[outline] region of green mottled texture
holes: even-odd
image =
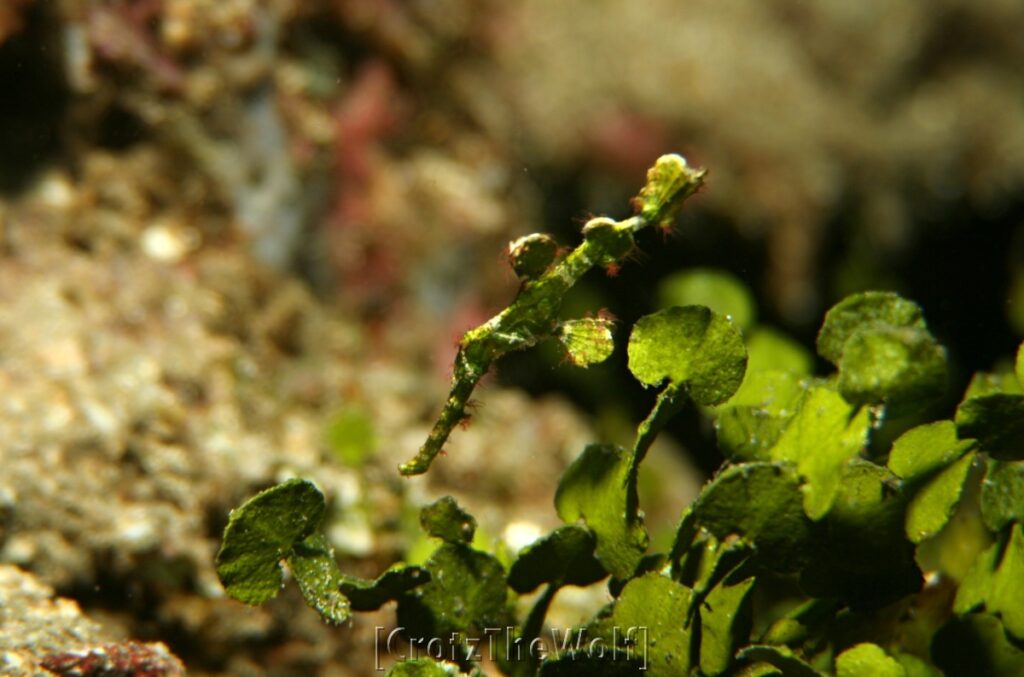
[[[477,525],[475,518],[461,508],[452,496],[445,496],[432,504],[425,507],[421,510],[420,517],[421,526],[429,535],[443,540],[449,543],[468,544],[472,542]]]
[[[602,656],[599,646],[595,651],[588,651],[586,646],[579,651],[559,652],[541,665],[538,677],[635,677],[646,673],[641,671],[643,665],[641,661],[642,656],[636,656],[636,652],[630,655],[630,660],[626,660],[623,651],[614,656],[608,648]]]
[[[899,479],[885,468],[857,458],[840,470],[840,487],[835,500],[824,521],[828,536],[825,542],[828,548],[827,559],[846,572],[860,574],[893,574],[907,562],[901,562],[901,550],[906,559],[912,558],[912,550],[903,538],[903,518],[905,505]]]
[[[648,223],[660,227],[668,226],[685,199],[697,191],[703,182],[705,170],[691,168],[680,155],[662,155],[647,173],[646,184],[634,202],[638,215]]]
[[[691,594],[688,588],[656,572],[650,572],[629,581],[624,587],[614,605],[611,615],[595,624],[588,634],[604,638],[606,647],[612,647],[613,627],[620,648],[627,633],[632,629],[630,637],[638,643],[630,648],[633,656],[639,656],[646,650],[648,674],[654,677],[676,677],[687,673],[691,664],[691,634],[684,624]]]
[[[324,620],[331,623],[340,624],[349,618],[351,609],[349,600],[339,589],[344,577],[323,534],[318,532],[293,546],[291,553],[287,558],[289,567],[307,604],[318,612]]]
[[[982,449],[998,460],[1024,460],[1024,395],[1005,393],[994,393],[967,399],[961,403],[956,412],[955,419],[959,436],[976,438]]]
[[[400,597],[398,607],[398,625],[405,628],[409,637],[426,638],[436,637],[447,638],[452,634],[490,627],[504,627],[510,620],[507,599],[506,574],[499,561],[491,555],[459,544],[445,543],[435,551],[425,566],[430,575],[430,581]]]
[[[947,523],[958,505],[966,478],[975,457],[975,452],[970,452],[940,472],[915,494],[908,506],[906,517],[906,535],[914,543],[918,543],[937,534]]]
[[[704,598],[742,563],[754,553],[754,546],[741,538],[727,538],[720,540],[706,531],[702,531],[700,536],[691,547],[686,560],[676,579],[694,591],[694,605],[703,602]]]
[[[1018,381],[1019,386],[1024,390],[1024,342],[1022,342],[1018,349],[1016,358],[1015,371]]]
[[[396,564],[380,575],[377,579],[371,581],[344,574],[339,585],[341,591],[350,601],[353,611],[375,611],[387,602],[399,599],[399,597],[413,589],[430,581],[430,573],[421,567]]]
[[[861,643],[841,653],[836,659],[836,677],[908,677],[903,667],[897,660],[890,656],[879,646],[869,643]]]
[[[594,264],[604,267],[617,263],[634,249],[635,245],[632,229],[622,227],[620,223],[608,217],[597,217],[589,220],[584,226],[582,232],[585,244],[589,246],[595,255]]]
[[[457,677],[464,674],[456,664],[448,662],[441,663],[428,658],[416,658],[418,659],[405,660],[397,663],[388,670],[385,677]],[[474,674],[483,675],[475,670]]]
[[[637,215],[622,221],[600,218],[591,219],[583,228],[584,241],[568,255],[556,261],[538,277],[524,281],[513,303],[482,325],[467,332],[462,338],[454,365],[451,391],[443,409],[416,457],[398,467],[403,476],[425,473],[455,428],[465,417],[465,407],[476,385],[497,359],[508,353],[530,347],[558,332],[558,316],[564,296],[586,272],[596,266],[607,266],[619,263],[634,247],[633,234],[647,227],[666,225],[685,198],[698,190],[705,172],[689,168],[679,155],[667,155],[660,158],[648,174],[647,184],[636,201]]]
[[[667,423],[681,408],[686,401],[680,385],[669,385],[660,394],[654,408],[639,426],[633,448],[629,454],[616,447],[591,444],[563,475],[554,499],[560,518],[567,522],[582,520],[596,536],[596,555],[603,568],[617,578],[624,579],[633,574],[648,546],[648,538],[639,509],[637,482],[639,467],[654,440]]]
[[[984,606],[986,599],[991,591],[993,575],[999,560],[999,555],[1001,547],[999,543],[995,543],[979,554],[967,574],[961,582],[954,603],[954,612],[964,614],[975,611]]]
[[[518,277],[525,280],[536,279],[545,273],[554,262],[557,256],[558,244],[550,235],[535,233],[518,238],[509,244],[509,263]]]
[[[733,461],[768,460],[772,457],[770,452],[797,411],[799,403],[805,392],[806,388],[800,375],[786,371],[752,371],[748,369],[740,389],[724,404],[717,408],[715,421],[718,447],[726,457]]]
[[[1024,532],[1021,524],[1014,524],[1007,542],[994,544],[979,556],[958,589],[953,610],[959,614],[965,614],[983,607],[987,612],[999,616],[1007,632],[1018,641],[1024,640],[1024,542]]]
[[[614,349],[614,341],[612,331],[614,325],[612,321],[600,318],[586,318],[584,319],[566,321],[560,325],[558,335],[559,340],[565,348],[571,362],[576,366],[585,368],[605,361],[612,353]]]
[[[782,572],[795,571],[810,557],[813,526],[803,510],[798,476],[790,464],[749,463],[729,466],[721,472],[703,489],[694,507],[695,521],[720,539],[736,534],[755,546],[759,561],[767,568]]]
[[[628,508],[631,456],[619,448],[607,445],[589,445],[562,475],[556,494],[555,503],[558,514],[563,521],[571,524],[581,519],[597,538],[596,556],[605,569],[617,578],[626,578],[632,574],[648,545],[648,537],[642,524]]]
[[[848,341],[858,333],[873,330],[878,327],[906,327],[927,330],[920,308],[916,304],[890,292],[869,291],[848,296],[830,309],[827,313],[817,339],[818,354],[839,367]]]
[[[980,502],[982,517],[987,528],[994,532],[999,532],[1011,522],[1024,522],[1024,461],[1008,462],[989,460],[986,477],[982,484]]]
[[[820,677],[819,673],[787,647],[783,646],[759,645],[750,645],[737,652],[736,658],[743,663],[748,663],[757,670],[748,673],[745,669],[740,675],[770,675],[779,674],[785,677]],[[773,667],[777,672],[768,671],[758,664],[767,664]]]
[[[653,443],[670,419],[680,411],[687,401],[681,385],[669,384],[659,395],[654,407],[645,419],[639,424],[631,455],[630,466],[626,484],[627,495],[626,512],[627,520],[632,524],[643,524],[639,511],[638,480],[640,465]]]
[[[702,533],[697,524],[692,504],[684,510],[679,521],[669,556],[673,577],[677,580],[681,580],[680,572],[684,564],[683,558],[687,556],[698,535]]]
[[[836,598],[856,609],[876,608],[920,589],[922,582],[921,573],[914,560],[914,549],[904,536],[905,499],[899,479],[886,469],[864,460],[856,459],[841,469],[839,490],[831,508],[821,523],[821,537],[816,555],[802,572],[801,585],[807,593],[815,597]]]
[[[889,469],[905,480],[915,480],[942,469],[962,456],[974,446],[974,440],[962,440],[958,438],[956,426],[952,421],[944,420],[915,427],[907,431],[894,442],[887,463]]]
[[[756,317],[756,309],[753,298],[743,283],[726,271],[711,269],[693,269],[683,272],[676,273],[664,279],[660,284],[658,290],[659,308],[667,308],[676,306],[699,305],[708,307],[717,313],[728,317],[740,328],[745,330],[751,327]]]
[[[903,668],[907,677],[943,677],[942,673],[936,668],[930,665],[917,656],[911,654],[900,652],[894,652],[893,656]]]
[[[658,385],[664,381],[685,386],[690,397],[699,404],[714,405],[723,402],[734,394],[741,384],[746,366],[746,351],[739,331],[731,321],[703,306],[688,306],[667,309],[641,318],[633,327],[628,346],[629,369],[637,379],[646,385]]]
[[[510,587],[518,593],[524,594],[532,591],[542,584],[587,586],[604,578],[608,574],[594,557],[596,540],[592,532],[585,527],[577,525],[565,525],[523,549],[509,571],[508,582]]]
[[[291,555],[293,547],[304,540],[316,531],[323,519],[325,511],[324,497],[314,484],[305,480],[293,479],[259,493],[231,512],[216,561],[217,573],[228,594],[232,597],[249,604],[260,604],[274,597],[282,585],[280,562]]]
[[[803,346],[787,336],[769,327],[758,326],[747,334],[747,342],[748,360],[747,373],[773,370],[789,372],[808,377],[814,370],[814,357]]]
[[[857,457],[866,444],[871,424],[867,408],[857,409],[848,403],[835,391],[823,385],[808,389],[797,413],[783,432],[770,454],[774,460],[795,462],[798,471],[806,480],[804,490],[804,507],[811,519],[818,520],[827,513],[838,490],[842,467],[850,460]]]
[[[890,292],[867,292],[847,297],[827,313],[817,340],[818,353],[839,367],[838,391],[854,405],[884,404],[892,415],[901,415],[921,411],[944,393],[948,380],[948,370],[945,352],[928,331],[918,306]]]
[[[751,591],[755,582],[754,578],[748,578],[733,585],[719,585],[712,590],[700,607],[701,638],[700,643],[700,667],[703,673],[713,676],[725,673],[732,664],[736,649],[748,642],[752,619]]]
[[[891,415],[901,415],[920,411],[943,395],[948,385],[948,370],[945,351],[924,328],[873,326],[855,333],[846,341],[839,365],[839,390],[845,399],[855,404],[884,404]]]

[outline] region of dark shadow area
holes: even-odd
[[[817,288],[824,291],[816,322],[806,326],[789,326],[774,312],[765,279],[769,266],[763,246],[741,236],[731,223],[706,213],[685,209],[674,232],[667,237],[654,231],[639,235],[637,261],[627,262],[615,278],[592,271],[579,286],[581,292],[617,317],[616,351],[606,364],[583,371],[558,363],[558,347],[508,356],[499,366],[502,382],[521,387],[534,394],[560,391],[591,414],[598,413],[612,392],[636,424],[647,415],[656,398],[655,390],[646,390],[628,374],[625,349],[631,325],[642,316],[656,310],[655,292],[660,281],[673,272],[699,267],[723,268],[745,282],[757,302],[759,322],[781,329],[812,351],[820,322],[826,310],[852,289],[837,292],[839,269],[853,265],[860,271],[854,285],[860,289],[892,289],[922,305],[930,329],[950,353],[951,381],[944,408],[935,412],[937,416],[950,416],[974,371],[990,370],[998,360],[1014,353],[1019,340],[1007,320],[1007,298],[1013,259],[1024,260],[1024,237],[1014,233],[1024,220],[1024,196],[996,213],[984,214],[965,201],[947,205],[923,205],[912,228],[919,240],[904,253],[881,258],[874,249],[856,243],[857,222],[838,214],[830,225],[817,270]],[[562,175],[561,181],[545,181],[545,223],[565,245],[577,245],[584,214],[579,178]],[[701,425],[699,413],[690,408],[669,424],[669,431],[685,445],[702,471],[711,475],[722,461],[711,425]],[[827,373],[833,367],[819,358],[818,372]]]
[[[57,23],[51,20],[48,3],[33,3],[25,12],[26,28],[0,45],[0,80],[4,85],[4,93],[0,109],[0,192],[13,193],[25,188],[39,171],[61,153],[62,144],[60,130],[70,97],[62,72],[62,58]]]

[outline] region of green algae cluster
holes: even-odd
[[[976,376],[952,418],[933,420],[948,388],[947,354],[931,333],[918,305],[889,291],[849,295],[824,315],[816,350],[836,371],[813,376],[810,356],[788,338],[755,324],[735,287],[713,272],[706,282],[690,280],[678,294],[701,293],[707,304],[672,305],[636,321],[627,340],[628,369],[641,384],[658,392],[630,447],[591,443],[564,472],[553,500],[562,525],[516,554],[490,550],[474,540],[476,520],[448,496],[422,509],[420,524],[436,545],[422,567],[397,563],[373,581],[342,574],[322,533],[326,500],[311,482],[297,479],[270,488],[232,513],[218,560],[218,572],[230,596],[260,604],[278,592],[285,563],[311,606],[333,623],[394,600],[398,625],[412,642],[442,641],[444,660],[399,661],[390,675],[479,673],[479,638],[498,631],[506,652],[490,656],[507,675],[616,675],[644,670],[653,675],[936,675],[959,659],[928,638],[974,632],[970,650],[983,662],[1018,665],[1024,635],[1024,598],[1018,583],[1024,572],[1024,471],[1022,357],[1006,372]],[[557,318],[562,296],[590,267],[617,264],[634,246],[633,233],[646,226],[664,227],[704,176],[677,156],[663,156],[652,169],[629,220],[592,219],[584,229],[584,243],[560,258],[544,245],[517,267],[524,284],[512,305],[462,338],[449,400],[420,452],[400,469],[405,476],[426,472],[463,413],[476,383],[499,357],[549,338],[561,339],[572,361],[583,368],[608,356],[613,338],[607,323]],[[690,406],[715,424],[725,463],[679,520],[669,551],[652,553],[637,483],[638,468],[668,421]],[[922,549],[935,545],[967,500],[974,500],[991,541],[961,554],[965,564],[946,610],[906,614],[944,572],[922,570]],[[545,640],[545,615],[560,589],[606,581],[612,601],[575,629],[578,641],[560,646]],[[526,614],[518,613],[516,599],[539,591]],[[527,239],[512,248],[525,256],[534,248]]]

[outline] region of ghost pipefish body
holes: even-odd
[[[455,359],[450,393],[441,413],[416,456],[399,466],[400,474],[410,476],[426,472],[456,426],[466,418],[466,406],[475,387],[496,360],[508,353],[533,346],[542,339],[557,335],[560,324],[558,314],[564,296],[583,275],[595,266],[616,269],[634,247],[634,233],[651,226],[668,230],[684,200],[699,189],[706,171],[689,167],[682,155],[662,155],[648,172],[646,185],[633,201],[635,215],[621,221],[600,217],[589,220],[583,228],[584,241],[567,255],[559,258],[557,245],[546,235],[527,236],[511,243],[509,255],[513,267],[524,281],[513,303],[488,321],[464,334]]]

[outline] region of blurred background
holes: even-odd
[[[1024,334],[1024,8],[1018,0],[842,0],[757,2],[585,0],[1,0],[0,11],[0,423],[0,558],[79,602],[98,624],[95,637],[162,639],[199,673],[259,674],[268,665],[358,675],[344,647],[367,646],[367,635],[322,628],[289,599],[275,611],[239,609],[220,600],[210,563],[228,508],[280,476],[308,474],[339,496],[333,543],[369,575],[409,551],[406,507],[432,492],[453,491],[503,529],[503,502],[522,506],[532,528],[547,526],[556,472],[591,439],[625,440],[654,399],[628,378],[622,346],[609,363],[580,372],[551,345],[502,363],[479,416],[426,486],[394,480],[394,464],[414,451],[443,397],[457,338],[510,302],[518,285],[503,256],[510,239],[542,230],[571,246],[588,215],[625,216],[648,167],[661,153],[678,152],[709,171],[705,189],[687,204],[672,234],[646,233],[636,254],[614,277],[593,274],[567,300],[567,317],[608,310],[624,327],[672,299],[672,276],[698,266],[727,272],[750,290],[757,318],[810,348],[824,311],[846,293],[889,288],[917,301],[953,363],[952,405],[972,373],[1011,357]],[[693,412],[673,430],[688,452],[671,454],[685,480],[662,490],[668,523],[719,461],[711,429]],[[529,450],[529,471],[501,446]]]
[[[138,0],[117,2],[11,0],[0,11],[0,66],[8,92],[2,114],[0,186],[13,199],[47,174],[77,181],[101,164],[159,163],[167,194],[149,209],[177,213],[199,244],[232,237],[261,261],[305,278],[319,296],[370,319],[421,311],[441,325],[502,306],[514,285],[491,256],[508,239],[524,232],[554,231],[569,242],[587,213],[621,214],[654,157],[673,150],[710,169],[708,186],[673,238],[644,249],[643,272],[616,283],[638,308],[650,280],[694,263],[728,268],[754,290],[763,314],[799,334],[809,337],[827,306],[850,291],[873,287],[896,288],[924,304],[935,330],[955,344],[967,366],[986,365],[1024,330],[1021,272],[1024,158],[1024,45],[1018,38],[1024,10],[1013,0],[924,2],[802,3],[781,0],[723,8],[712,2],[471,2],[269,1]]]

